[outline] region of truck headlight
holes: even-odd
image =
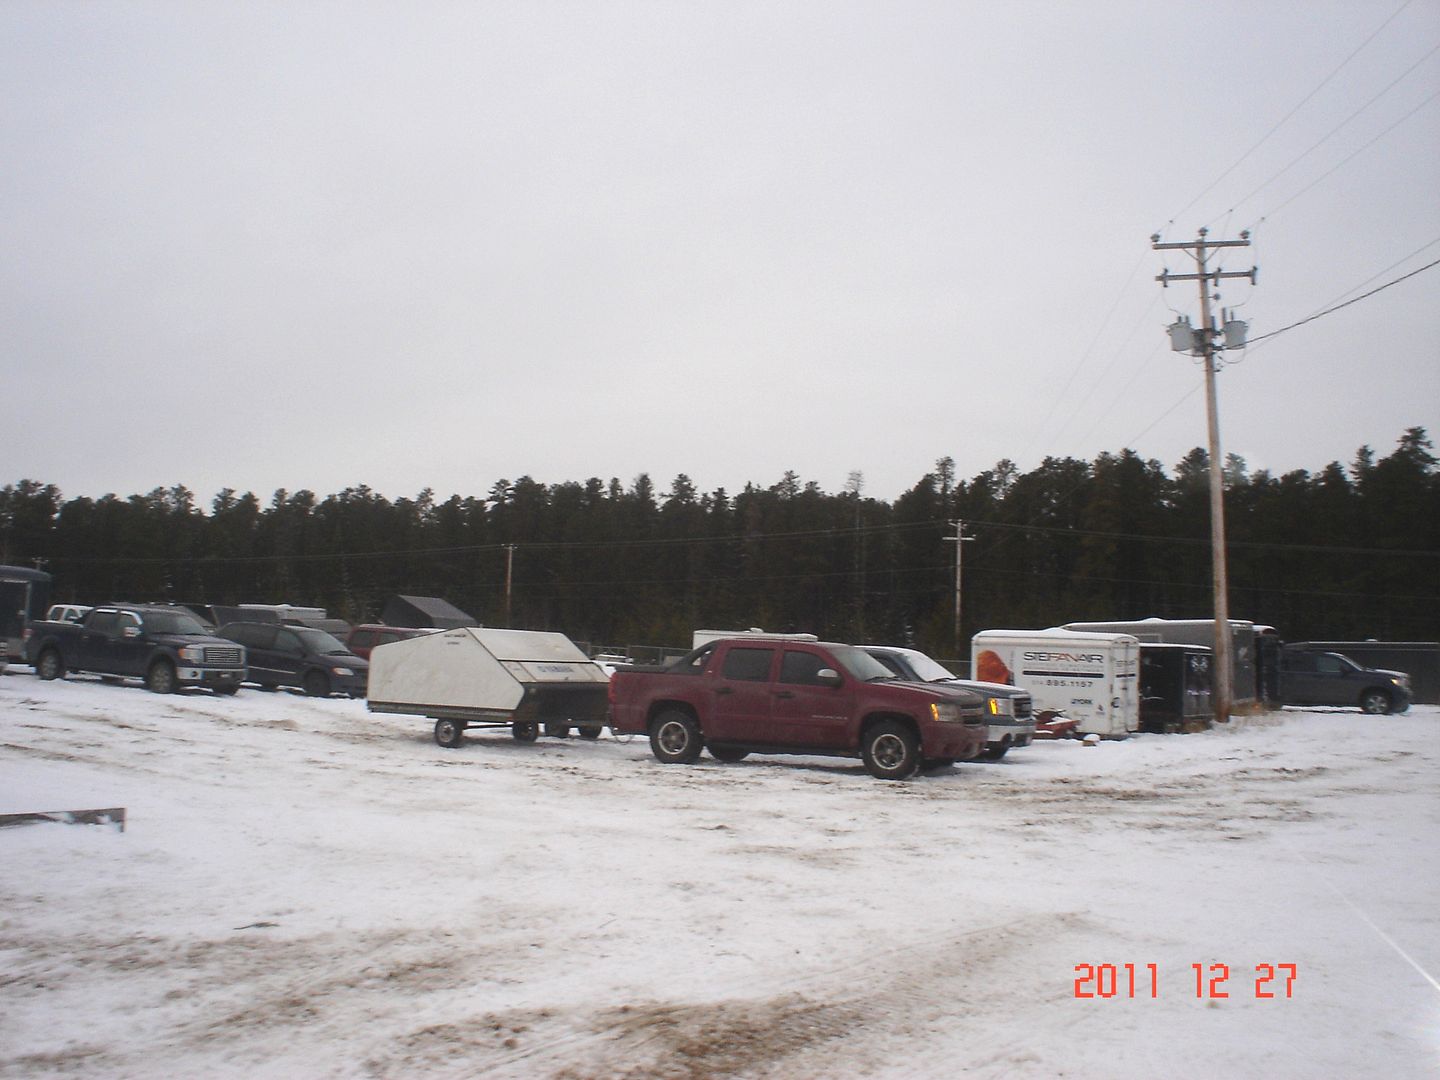
[[[991,696],[987,701],[987,710],[990,715],[1011,717],[1015,715],[1013,699],[1003,699]]]
[[[335,667],[331,669],[334,675],[344,677],[352,675],[353,673],[352,669],[344,667]]]
[[[182,646],[178,651],[178,655],[180,659],[193,663],[203,662],[204,658],[204,650],[203,646],[195,645]]]
[[[930,708],[932,719],[938,722],[960,723],[963,719],[960,706],[949,703],[931,702]]]

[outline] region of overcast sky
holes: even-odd
[[[1008,456],[1028,471],[1048,454],[1086,458],[1127,446],[1170,467],[1206,437],[1199,361],[1170,351],[1165,324],[1199,309],[1194,283],[1160,288],[1157,273],[1194,271],[1184,253],[1151,251],[1152,232],[1172,242],[1253,232],[1254,246],[1225,255],[1225,270],[1260,269],[1258,284],[1226,280],[1221,293],[1260,336],[1440,258],[1440,0],[1312,2],[882,3],[67,3],[6,0],[0,7],[0,334],[5,354],[0,484],[27,478],[57,484],[68,497],[186,484],[206,503],[220,488],[333,492],[364,483],[389,496],[485,494],[496,480],[528,474],[544,483],[650,474],[662,491],[682,471],[704,490],[773,484],[789,469],[833,492],[861,469],[867,496],[892,499],[949,454],[964,479]],[[1440,267],[1230,358],[1219,379],[1223,449],[1276,472],[1349,460],[1362,443],[1386,455],[1407,426],[1440,433]]]

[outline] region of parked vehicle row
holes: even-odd
[[[1138,641],[1133,635],[1070,630],[982,631],[972,641],[972,667],[982,681],[960,680],[941,664],[912,648],[820,642],[811,634],[699,631],[692,651],[666,665],[600,664],[560,634],[469,626],[448,630],[345,623],[346,639],[282,616],[299,612],[315,622],[323,610],[257,605],[226,609],[236,617],[216,629],[184,607],[114,603],[93,607],[58,603],[25,630],[24,657],[44,680],[84,671],[109,680],[138,679],[157,693],[194,685],[233,695],[243,682],[268,690],[294,686],[313,696],[367,697],[372,711],[417,713],[433,719],[437,744],[456,748],[470,726],[508,726],[517,740],[532,741],[539,735],[598,737],[606,723],[618,734],[647,736],[653,755],[664,764],[694,763],[703,754],[731,763],[755,753],[858,756],[872,776],[893,781],[970,759],[996,761],[1037,738],[1037,721],[1060,717],[1080,735],[1121,738],[1138,730],[1194,730],[1208,708],[1209,649],[1201,645]],[[1406,710],[1411,697],[1408,675],[1364,667],[1337,653],[1287,647],[1280,658],[1278,683],[1288,704],[1357,706],[1369,714]]]

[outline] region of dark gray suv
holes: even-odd
[[[1409,675],[1405,673],[1365,668],[1342,654],[1287,647],[1281,650],[1280,671],[1280,690],[1282,702],[1287,705],[1306,706],[1322,705],[1359,707],[1364,713],[1383,714],[1403,712],[1408,709],[1412,695]]]
[[[245,645],[249,660],[249,681],[269,691],[281,686],[301,687],[307,695],[321,697],[337,693],[364,698],[368,677],[368,661],[351,653],[338,639],[326,632],[308,627],[260,622],[231,622],[220,628],[217,635]]]

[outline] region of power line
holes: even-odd
[[[1339,124],[1334,127],[1308,149],[1295,158],[1248,194],[1236,202],[1226,214],[1231,214],[1307,157],[1354,120],[1440,50],[1440,45],[1436,45],[1395,79]]]
[[[1344,68],[1414,1],[1405,0],[1399,7],[1296,105],[1230,166],[1170,219],[1170,225],[1207,195],[1267,141],[1311,100]]]
[[[1304,195],[1400,126],[1440,96],[1440,90],[1437,90],[1385,129],[1300,190],[1259,218],[1256,225],[1267,221],[1274,215]]]
[[[1366,299],[1440,264],[1440,260],[1436,260],[1413,271],[1343,303],[1339,304],[1272,332],[1250,339],[1250,346],[1316,320],[1320,318]]]

